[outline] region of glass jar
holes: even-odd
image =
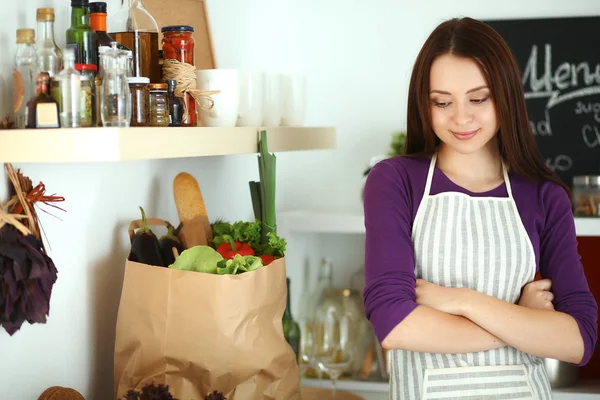
[[[166,26],[162,28],[163,37],[162,42],[162,46],[163,60],[175,60],[193,66],[195,65],[194,53],[195,45],[195,41],[193,36],[194,30],[193,26],[183,25],[177,25],[175,26]],[[196,102],[190,93],[186,93],[182,96],[185,106],[186,113],[182,121],[182,126],[197,126],[197,119]],[[179,86],[183,81],[183,76],[175,76],[171,73],[167,73],[165,79],[177,79]],[[188,78],[195,79],[195,75]],[[165,75],[163,70],[163,77]]]
[[[149,78],[139,77],[131,77],[127,79],[131,93],[132,113],[132,118],[129,126],[146,126],[148,117],[149,90],[148,87],[150,81]]]
[[[95,125],[97,116],[96,109],[96,88],[95,81],[97,66],[93,64],[76,64],[75,69],[80,72],[80,115],[81,127],[90,127]]]
[[[163,83],[152,83],[148,85],[149,91],[149,108],[148,126],[160,126],[164,127],[168,126],[170,122],[169,115],[169,108],[167,96],[167,84]]]
[[[162,28],[163,37],[162,42],[163,59],[174,59],[195,66],[194,55],[195,42],[193,36],[194,28],[191,26],[166,26]]]
[[[600,176],[574,176],[573,181],[573,190],[574,216],[579,217],[600,217]]]
[[[129,127],[131,116],[131,94],[128,86],[126,74],[127,66],[127,58],[125,53],[117,48],[117,43],[112,41],[112,47],[102,55],[101,63],[102,69],[101,108],[101,115],[103,126],[108,127]]]

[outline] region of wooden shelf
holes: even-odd
[[[0,161],[15,163],[37,163],[108,162],[227,155],[258,153],[258,132],[262,129],[267,129],[269,152],[278,152],[329,149],[334,149],[336,145],[335,129],[330,127],[288,127],[266,128],[253,127],[217,128],[186,128],[135,127],[131,128],[93,128],[21,130],[0,130]]]
[[[278,224],[285,226],[286,231],[293,232],[301,232],[342,234],[364,234],[365,230],[364,225],[364,218],[362,210],[343,210],[334,209],[330,210],[302,210],[283,212],[278,215]],[[600,218],[575,218],[575,222],[577,235],[581,237],[586,236],[600,237]]]

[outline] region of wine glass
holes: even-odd
[[[301,334],[300,339],[299,358],[298,362],[299,364],[300,378],[312,367],[320,380],[322,376],[322,372],[318,367],[316,363],[315,356],[316,348],[313,327],[313,320],[309,318],[301,318],[299,322]]]
[[[318,367],[324,372],[328,374],[332,383],[333,400],[336,396],[336,392],[337,382],[340,376],[349,369],[352,363],[352,345],[350,323],[348,315],[339,316],[332,312],[325,315],[317,319],[314,333],[315,337],[315,359]]]

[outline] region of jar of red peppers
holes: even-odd
[[[178,62],[194,65],[194,52],[195,42],[193,37],[194,27],[185,25],[178,25],[174,26],[166,26],[162,28],[163,37],[162,42],[163,59],[166,60],[170,59],[180,61]],[[183,98],[187,113],[182,122],[182,126],[197,126],[197,113],[195,100],[190,93],[186,93]]]

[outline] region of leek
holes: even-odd
[[[269,242],[268,234],[271,232],[276,234],[275,194],[276,190],[276,156],[268,152],[267,132],[263,129],[260,133],[259,142],[258,169],[259,167],[259,182],[253,181],[249,182],[255,218],[261,221],[261,244],[266,246]]]

